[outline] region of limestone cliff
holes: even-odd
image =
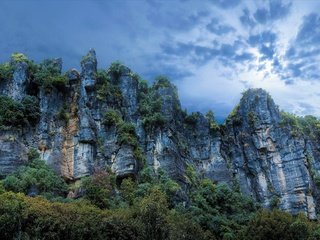
[[[277,206],[292,213],[304,212],[313,220],[320,205],[319,198],[319,190],[316,183],[320,175],[320,143],[318,135],[304,132],[286,122],[268,93],[261,89],[251,89],[245,92],[239,104],[227,119],[224,125],[217,127],[210,116],[199,113],[188,115],[181,109],[176,87],[163,78],[159,78],[150,88],[131,70],[120,64],[113,64],[108,70],[98,71],[95,51],[91,50],[82,60],[80,73],[73,69],[61,76],[62,59],[47,60],[37,66],[25,58],[13,58],[7,66],[11,74],[0,76],[0,95],[9,97],[18,103],[23,102],[26,96],[32,95],[39,103],[39,117],[34,124],[23,124],[19,127],[10,125],[0,127],[0,175],[4,176],[13,171],[27,160],[27,153],[32,148],[37,148],[43,159],[67,180],[72,181],[91,174],[97,169],[110,167],[115,173],[119,181],[129,176],[135,178],[142,167],[149,166],[156,172],[161,168],[182,185],[187,186],[185,171],[189,165],[194,167],[201,176],[208,177],[217,182],[224,182],[238,186],[242,192],[253,197],[265,207]],[[55,79],[51,79],[50,74],[55,74]]]

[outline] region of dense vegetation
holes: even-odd
[[[39,102],[37,98],[33,96],[27,96],[20,101],[16,101],[6,96],[0,96],[0,129],[5,129],[13,127],[21,127],[27,124],[32,125],[36,123],[40,115]]]
[[[92,176],[88,176],[68,184],[41,160],[35,148],[29,152],[28,161],[14,172],[0,181],[0,239],[122,239],[156,240],[167,239],[174,240],[203,239],[236,240],[298,239],[313,240],[320,239],[320,225],[316,222],[311,222],[303,215],[294,216],[278,210],[264,210],[250,198],[240,193],[238,185],[218,184],[206,178],[201,178],[191,166],[187,166],[185,179],[186,185],[180,185],[159,168],[155,173],[153,168],[147,167],[139,143],[135,125],[126,121],[121,108],[122,95],[117,84],[122,73],[128,75],[138,82],[139,94],[138,98],[139,112],[143,127],[148,134],[165,126],[168,120],[163,115],[163,100],[157,92],[173,89],[168,79],[162,76],[158,77],[151,87],[121,64],[116,61],[106,71],[97,71],[97,99],[108,106],[104,114],[103,123],[105,128],[115,130],[118,144],[131,147],[139,164],[139,174],[135,179],[127,178],[118,181],[110,169],[97,169]],[[39,118],[39,102],[35,96],[27,96],[19,102],[0,95],[0,128],[5,129],[22,126],[26,124],[33,125]],[[30,80],[37,86],[49,89],[55,88],[63,89],[68,81],[60,72],[59,67],[47,60],[36,66],[23,55],[15,54],[11,57],[14,62],[27,62]],[[312,116],[298,117],[290,114],[282,113],[282,125],[313,137],[320,137],[320,121]],[[0,80],[13,78],[12,63],[0,65]],[[192,129],[200,118],[200,112],[184,116],[183,123]],[[209,111],[205,116],[213,133],[220,129],[215,121],[213,112]],[[57,119],[65,121],[69,119],[68,106],[64,105],[57,114]],[[229,121],[236,125],[239,106],[230,114]],[[255,116],[248,112],[249,124],[253,124]],[[174,106],[177,111],[181,111],[178,106]]]
[[[263,210],[251,199],[241,194],[236,187],[230,187],[224,184],[216,184],[210,180],[200,178],[190,165],[186,172],[186,181],[189,185],[186,196],[182,190],[181,186],[171,179],[161,169],[155,174],[151,168],[146,167],[141,170],[137,180],[125,179],[118,186],[114,174],[109,170],[100,170],[90,177],[86,177],[69,186],[59,177],[40,159],[36,151],[32,150],[29,154],[27,164],[0,182],[0,227],[1,239],[140,239],[145,240],[154,239],[158,240],[163,239],[244,239],[256,240],[273,239],[320,239],[320,227],[316,222],[311,222],[303,215],[294,216],[277,210]],[[73,191],[77,189],[80,194],[75,200],[67,197],[68,188]]]
[[[319,138],[320,136],[320,120],[317,118],[313,116],[309,115],[303,117],[292,114],[282,111],[281,114],[281,126],[284,126],[289,127],[292,133],[297,135],[299,132],[304,134],[312,138]]]

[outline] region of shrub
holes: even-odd
[[[51,88],[55,87],[59,89],[63,89],[67,84],[68,83],[68,79],[65,75],[61,75],[60,70],[57,66],[49,60],[44,60],[39,66],[33,77],[34,77],[33,82],[40,86],[42,86],[47,89],[51,89]]]
[[[70,116],[67,105],[63,105],[65,106],[61,107],[57,114],[57,118],[60,120],[64,121],[66,123],[69,121],[70,117]]]
[[[167,77],[163,76],[157,76],[155,79],[155,81],[153,87],[156,90],[160,88],[165,88],[170,87],[172,86],[169,79]]]
[[[24,115],[26,119],[27,119],[29,123],[33,124],[37,122],[39,120],[40,114],[39,100],[34,96],[29,96],[29,95],[25,97],[24,97],[21,102],[24,108]]]
[[[117,143],[130,145],[134,147],[137,147],[138,145],[137,137],[135,131],[135,126],[131,123],[127,123],[125,122],[118,126],[118,136],[117,141],[119,142]]]
[[[15,62],[28,62],[28,59],[24,54],[20,53],[13,53],[11,56],[11,60]]]
[[[37,194],[51,193],[55,195],[62,195],[66,193],[67,187],[66,183],[58,176],[55,173],[43,160],[36,158],[37,154],[33,150],[29,154],[29,161],[26,166],[19,167],[16,172],[9,175],[3,180],[3,184],[6,190],[11,191],[18,192],[22,192],[28,194],[34,194],[33,191]]]
[[[205,117],[208,119],[210,126],[210,132],[212,133],[216,132],[219,128],[219,126],[216,122],[215,120],[214,113],[210,110],[206,113]]]
[[[19,102],[14,100],[9,97],[5,96],[0,96],[0,107],[1,105],[0,112],[0,127],[4,128],[5,127],[12,127],[10,126],[21,127],[24,123],[25,125],[25,109],[22,103]]]
[[[166,120],[161,112],[162,104],[162,99],[158,97],[154,94],[154,89],[149,89],[146,82],[141,81],[139,84],[139,89],[140,87],[141,91],[139,95],[139,112],[142,118],[142,122],[145,130],[150,132],[151,131],[156,128],[161,127],[166,123]]]
[[[199,118],[200,114],[199,112],[194,112],[190,115],[186,116],[185,121],[186,124],[191,125],[195,125],[197,122]]]
[[[85,198],[89,200],[93,204],[101,208],[110,208],[111,204],[111,197],[113,193],[113,189],[115,184],[114,181],[114,177],[113,173],[105,171],[100,170],[93,175],[84,179],[83,178],[82,185],[85,191]]]
[[[110,77],[106,71],[98,71],[97,76],[97,99],[101,101],[105,101],[114,105],[119,106],[121,105],[122,99],[122,93],[119,88],[119,87],[111,83]]]
[[[0,80],[5,80],[12,79],[13,77],[13,69],[9,63],[3,63],[5,64],[0,64]]]
[[[116,81],[118,81],[121,75],[125,72],[126,68],[123,64],[118,61],[116,62],[111,63],[110,67],[108,69],[108,73],[112,75],[110,76],[113,76]]]
[[[104,124],[109,127],[112,126],[117,126],[122,123],[122,118],[120,112],[116,110],[110,109],[105,113],[103,121],[103,125]]]

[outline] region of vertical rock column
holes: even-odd
[[[243,95],[239,107],[235,113],[227,122],[226,137],[229,147],[229,151],[227,154],[231,159],[242,192],[252,195],[266,207],[270,207],[276,205],[282,209],[295,214],[299,212],[303,212],[307,213],[309,218],[314,218],[315,214],[314,203],[310,184],[311,180],[309,171],[306,164],[307,160],[305,154],[305,142],[301,135],[293,135],[290,130],[281,125],[281,117],[278,109],[269,95],[263,89],[250,89]]]
[[[10,63],[13,69],[13,75],[12,84],[10,84],[9,92],[9,96],[13,98],[15,100],[22,100],[23,98],[26,94],[26,90],[28,83],[28,75],[27,77],[28,71],[28,67],[27,60],[19,61],[18,61],[13,58],[12,58]]]
[[[81,62],[81,66],[82,70],[81,75],[80,91],[79,104],[79,134],[77,138],[75,138],[75,143],[77,146],[74,151],[74,166],[73,170],[74,178],[78,178],[90,174],[92,171],[95,154],[95,150],[96,138],[95,130],[96,128],[94,119],[92,117],[91,111],[93,95],[96,82],[97,66],[97,62],[95,50],[91,49]]]

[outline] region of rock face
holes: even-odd
[[[235,116],[227,121],[227,127],[224,140],[227,147],[225,150],[230,162],[232,162],[232,167],[235,177],[238,181],[242,192],[252,196],[260,202],[266,207],[276,204],[282,209],[287,210],[293,213],[303,212],[307,212],[310,218],[316,218],[315,204],[312,193],[312,181],[308,166],[305,141],[302,137],[291,134],[290,131],[281,125],[281,117],[278,109],[269,95],[264,91],[260,89],[249,89],[244,95],[236,112]]]
[[[137,178],[140,168],[148,166],[156,172],[162,169],[183,186],[187,187],[186,170],[190,165],[202,176],[216,181],[238,186],[243,193],[253,197],[265,207],[277,207],[292,213],[304,212],[311,219],[316,219],[316,211],[320,206],[320,194],[315,182],[320,177],[320,139],[293,130],[291,124],[284,123],[280,112],[268,93],[261,89],[251,89],[245,92],[239,104],[220,128],[213,128],[210,118],[199,113],[187,116],[181,109],[176,87],[166,81],[152,85],[152,93],[147,97],[141,82],[127,67],[115,65],[107,71],[98,72],[95,50],[90,50],[81,62],[81,74],[74,69],[67,72],[68,83],[62,88],[54,86],[50,88],[39,85],[35,86],[32,82],[27,61],[11,63],[13,70],[12,79],[6,79],[0,82],[0,93],[18,101],[27,95],[34,95],[39,99],[40,119],[35,126],[26,125],[23,129],[8,128],[0,131],[0,175],[4,176],[12,172],[25,162],[28,151],[32,148],[37,148],[42,158],[62,176],[70,181],[78,179],[102,168],[110,168],[120,180],[127,177]],[[62,66],[61,58],[44,61],[43,66],[49,66],[60,74]],[[108,111],[119,115],[121,123],[106,124],[105,115]],[[142,109],[142,98],[151,105],[157,100],[161,107],[148,110],[146,114]],[[134,132],[121,137],[120,124],[132,124],[127,128]],[[157,122],[148,128],[146,122]],[[155,112],[160,120],[155,121]]]

